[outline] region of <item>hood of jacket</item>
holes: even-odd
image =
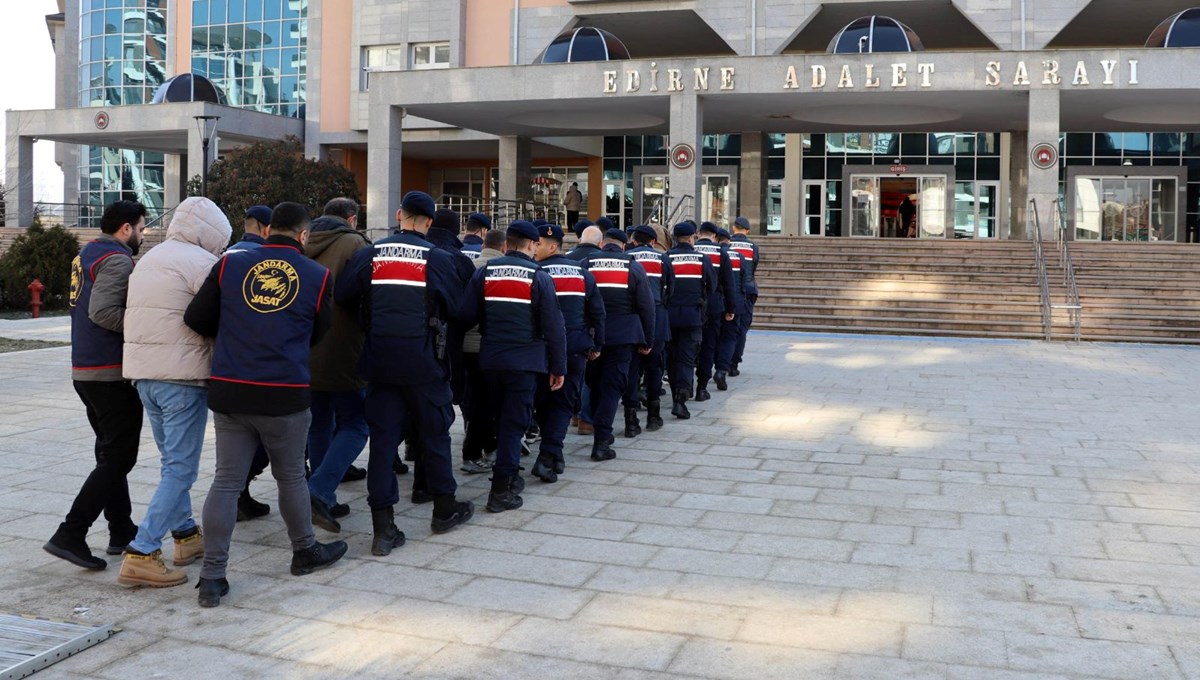
[[[331,231],[340,228],[350,228],[349,223],[344,219],[334,216],[324,215],[312,220],[310,227],[310,234],[326,231]]]
[[[310,231],[309,236],[304,248],[305,254],[313,259],[319,259],[325,251],[346,234],[350,234],[362,240],[361,247],[369,244],[369,240],[360,232],[350,227],[343,221],[341,221],[341,226],[315,231]],[[319,221],[326,218],[320,218],[313,222],[313,226]]]
[[[166,240],[173,240],[201,247],[214,255],[218,255],[228,246],[232,230],[227,218],[212,200],[201,197],[191,197],[186,199],[177,207],[167,230]]]

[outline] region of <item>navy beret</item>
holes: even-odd
[[[513,234],[535,241],[539,240],[539,236],[538,229],[530,222],[522,220],[518,220],[511,223],[508,227],[508,233]]]
[[[596,220],[595,225],[602,230],[606,230],[615,228],[615,224],[613,223],[611,219],[606,216],[602,216]]]
[[[246,210],[245,216],[256,220],[264,225],[270,225],[273,209],[265,205],[254,205]]]
[[[572,230],[577,236],[581,235],[586,228],[591,226],[595,226],[593,222],[589,220],[585,219],[581,219],[572,226]]]
[[[704,221],[699,227],[698,231],[701,233],[706,233],[717,234],[718,226],[713,223],[708,221]]]
[[[491,229],[491,220],[486,214],[479,212],[473,212],[467,218],[467,222],[474,222],[482,226],[486,229]]]
[[[456,234],[460,231],[461,225],[460,218],[457,212],[447,208],[443,208],[435,211],[435,213],[431,227],[451,232]]]
[[[632,229],[632,232],[636,234],[641,234],[652,239],[657,239],[657,232],[651,227],[647,225],[638,225]]]
[[[536,227],[541,227],[542,225],[549,224],[549,221],[543,218],[534,218],[531,223]]]
[[[431,219],[435,218],[436,206],[434,200],[429,194],[419,191],[410,191],[403,196],[401,203],[401,208],[410,215],[425,216]]]
[[[694,235],[696,232],[696,228],[694,224],[688,221],[677,224],[673,228],[673,235],[676,237],[684,237]]]
[[[559,241],[563,240],[563,231],[559,225],[546,223],[548,224],[538,225],[538,231],[541,238],[550,238]]]
[[[747,218],[740,216],[735,219],[734,224],[735,227],[743,229],[750,229],[751,227],[750,221]]]
[[[615,228],[611,228],[605,231],[604,236],[605,239],[616,240],[622,243],[628,243],[628,236],[621,230]]]
[[[730,240],[732,235],[725,229],[718,226],[715,233],[719,239],[723,239]]]

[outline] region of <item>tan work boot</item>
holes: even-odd
[[[578,426],[578,434],[587,436],[594,434],[594,428],[592,424],[585,422],[581,420]]]
[[[168,587],[184,584],[188,579],[187,574],[181,570],[174,570],[167,568],[162,558],[161,549],[149,555],[138,555],[126,552],[122,564],[117,580],[120,585],[131,586]]]
[[[198,525],[196,531],[193,535],[183,538],[176,538],[174,544],[174,555],[173,562],[174,566],[185,566],[191,564],[204,555],[203,533]]]

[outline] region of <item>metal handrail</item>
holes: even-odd
[[[1056,234],[1056,242],[1059,254],[1060,266],[1063,270],[1064,284],[1067,294],[1067,304],[1054,306],[1054,308],[1066,309],[1073,329],[1073,342],[1079,342],[1081,338],[1082,308],[1070,246],[1071,242],[1067,237],[1067,222],[1061,197],[1055,204],[1055,209],[1058,216]]]
[[[1036,199],[1031,198],[1030,203],[1032,220],[1033,234],[1029,235],[1030,219],[1026,220],[1026,233],[1034,245],[1035,263],[1037,268],[1042,317],[1043,332],[1045,341],[1050,342],[1052,335],[1052,313],[1047,272],[1040,226],[1040,218]]]
[[[178,205],[165,210],[145,223],[144,229],[166,228],[169,224],[171,218],[178,207]]]
[[[693,205],[695,201],[695,197],[690,194],[683,194],[663,224],[669,226],[674,224],[677,216],[686,209],[690,209]]]
[[[572,225],[566,225],[561,222],[565,218],[566,210],[561,206],[530,200],[519,200],[488,198],[448,194],[443,194],[437,199],[437,204],[456,211],[463,217],[472,212],[480,212],[489,215],[494,227],[505,228],[514,221],[521,219],[532,219],[540,213],[550,222],[559,224],[568,230]]]

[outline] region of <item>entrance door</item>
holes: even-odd
[[[668,184],[668,175],[662,174],[642,174],[639,199],[638,224],[664,223],[668,216],[670,208],[667,204]]]
[[[946,178],[942,176],[925,176],[917,178],[919,199],[918,206],[918,231],[920,238],[947,238],[946,229],[947,225],[946,214]]]
[[[782,222],[783,180],[770,180],[768,183],[768,189],[766,205],[767,210],[766,217],[766,230],[768,234],[777,234],[782,232]]]
[[[704,174],[702,182],[701,221],[708,221],[725,228],[729,228],[736,216],[732,213],[736,206],[736,187],[733,182],[733,178],[728,174]]]
[[[626,224],[626,208],[629,201],[626,195],[625,180],[606,179],[604,183],[605,197],[605,215],[623,230]]]
[[[960,182],[956,184],[955,203],[955,225],[954,238],[961,239],[984,238],[996,238],[998,234],[998,208],[999,184],[994,182]]]
[[[824,236],[826,231],[825,215],[826,211],[826,194],[824,181],[805,181],[802,186],[803,222],[802,236]]]
[[[851,177],[851,189],[849,193],[850,230],[848,235],[852,237],[878,237],[880,228],[880,191],[879,178],[875,176],[866,176],[856,175]]]

